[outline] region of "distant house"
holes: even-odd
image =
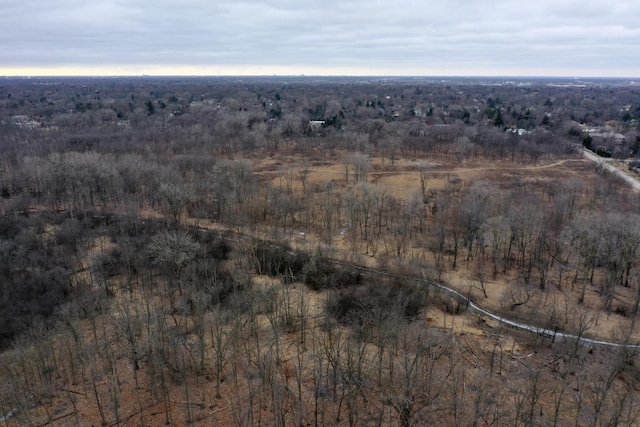
[[[614,128],[610,126],[600,126],[590,127],[584,124],[580,124],[582,130],[590,136],[593,137],[597,137],[608,140],[612,141],[621,142],[625,140],[625,136],[621,134],[616,132]]]
[[[507,128],[506,131],[509,132],[516,134],[519,136],[521,136],[531,134],[531,131],[525,130],[527,129],[517,128]]]
[[[318,132],[323,128],[325,124],[325,120],[310,120],[308,124],[308,126],[307,131],[311,133],[312,132]]]
[[[37,128],[41,126],[41,123],[37,121],[33,120],[31,120],[28,116],[24,115],[23,115],[12,116],[11,120],[14,125],[21,128],[25,128],[32,129]]]

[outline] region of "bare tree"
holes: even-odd
[[[369,155],[361,153],[353,153],[348,160],[352,165],[354,173],[354,179],[356,183],[362,182],[366,182],[367,178],[366,177],[370,169],[371,165],[371,159]]]
[[[199,249],[198,243],[189,235],[185,232],[165,231],[154,236],[147,247],[147,252],[154,264],[161,268],[167,274],[169,281],[169,293],[173,295],[173,287],[177,288],[181,296],[183,292],[182,274],[194,259]]]
[[[483,236],[481,232],[485,223],[491,212],[492,206],[498,194],[497,190],[489,184],[485,182],[475,182],[464,197],[460,206],[459,225],[463,231],[464,237],[464,242],[467,249],[467,261],[471,260],[473,253],[474,243],[480,240],[477,246],[483,246],[481,240]]]
[[[188,186],[182,183],[162,182],[158,190],[158,195],[162,209],[166,214],[170,215],[177,225],[180,221],[180,217],[186,206],[194,201],[194,195],[192,189]]]

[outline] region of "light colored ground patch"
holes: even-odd
[[[428,191],[438,192],[447,187],[461,189],[479,181],[485,181],[507,190],[528,190],[543,195],[546,189],[564,180],[575,179],[582,181],[585,187],[592,186],[596,179],[592,162],[578,156],[549,161],[542,159],[536,164],[515,162],[510,160],[472,159],[460,164],[453,157],[399,158],[392,164],[389,160],[373,156],[371,164],[371,169],[367,176],[368,181],[393,196],[407,199],[420,190],[420,170],[426,173]],[[465,255],[461,249],[457,271],[450,271],[451,260],[446,254],[442,263],[445,271],[444,280],[460,292],[468,293],[483,307],[506,316],[523,319],[534,319],[549,315],[550,311],[564,312],[564,318],[568,319],[567,311],[577,308],[576,292],[569,292],[565,284],[562,290],[550,284],[545,292],[535,291],[536,283],[530,285],[535,295],[527,307],[510,308],[510,292],[522,285],[509,273],[486,280],[486,298],[476,282],[473,261],[469,264],[463,261]],[[333,181],[340,192],[353,189],[353,171],[351,171],[349,185],[345,184],[344,160],[349,153],[325,154],[322,160],[305,159],[295,156],[254,159],[258,176],[276,186],[284,186],[284,174],[291,173],[293,195],[302,194],[298,171],[304,165],[308,170],[307,182],[311,188]],[[376,268],[383,256],[395,263],[393,251],[384,251],[384,237],[379,241],[377,255],[359,253],[350,240],[348,230],[338,230],[329,244],[321,243],[318,235],[308,230],[299,230],[305,233],[304,238],[296,233],[284,237],[293,248],[314,252],[319,248],[337,259],[352,260],[359,264]],[[589,290],[585,303],[580,308],[586,309],[594,320],[590,335],[604,339],[614,339],[625,329],[628,319],[619,315],[601,313],[599,295]],[[414,259],[430,259],[430,254],[424,246],[412,245],[411,252]],[[264,232],[257,232],[257,237],[269,238],[270,232],[265,227]],[[561,327],[566,331],[573,327],[566,320]],[[626,298],[625,289],[618,298]],[[410,262],[408,256],[399,263]],[[590,202],[583,198],[582,203]]]

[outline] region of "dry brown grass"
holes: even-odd
[[[427,171],[427,189],[439,191],[451,184],[462,190],[477,181],[485,181],[507,191],[515,191],[532,194],[538,193],[544,199],[544,190],[564,180],[579,179],[588,187],[593,186],[598,177],[591,162],[577,155],[569,158],[541,161],[536,164],[515,162],[507,160],[473,159],[460,164],[453,157],[431,156],[424,158],[399,158],[392,164],[389,160],[373,156],[371,169],[366,180],[375,185],[382,191],[395,197],[408,199],[420,190],[420,171]],[[515,270],[487,280],[487,299],[475,289],[471,295],[486,308],[516,318],[538,322],[545,305],[554,303],[554,310],[573,311],[576,307],[587,310],[594,321],[588,335],[602,339],[616,340],[628,326],[629,319],[621,315],[601,312],[599,296],[595,289],[590,290],[583,305],[578,306],[576,293],[580,285],[571,283],[564,276],[562,288],[552,285],[557,278],[552,272],[546,292],[538,292],[533,284],[531,303],[516,310],[508,310],[508,295],[513,286],[523,286],[518,281]],[[296,176],[293,180],[294,190],[300,192],[301,188],[296,173],[303,166],[309,169],[309,185],[334,181],[344,190],[351,189],[354,183],[346,184],[343,161],[346,153],[338,153],[332,158],[325,158],[321,161],[305,160],[293,155],[285,155],[277,161],[273,158],[253,160],[258,175],[271,176],[271,185],[281,185],[284,171],[291,171]],[[447,270],[444,277],[447,283],[464,293],[478,286],[475,279],[477,268],[474,261],[470,263],[460,262],[456,271]],[[364,265],[375,267],[378,263],[375,257],[354,254],[345,236],[337,235],[331,243],[331,250],[339,258],[354,258]],[[307,250],[322,246],[313,232],[307,232],[304,241],[297,237],[289,240],[293,247]],[[429,259],[431,255],[426,249],[415,246],[412,250],[416,258]],[[619,289],[617,298],[620,302],[630,299],[631,289]],[[633,337],[640,340],[640,333],[636,332]],[[559,327],[570,329],[570,324]],[[584,198],[581,203],[590,203]]]
[[[440,190],[451,184],[464,189],[477,181],[488,181],[506,190],[517,188],[540,192],[547,186],[564,179],[579,178],[591,185],[597,178],[590,163],[580,158],[570,158],[531,165],[506,161],[474,160],[459,164],[452,158],[400,158],[395,163],[374,157],[367,181],[396,197],[409,199],[420,187],[419,170],[426,167],[429,189]],[[567,313],[585,309],[593,321],[587,335],[606,340],[619,339],[622,331],[629,327],[629,319],[619,315],[600,312],[600,296],[591,288],[583,305],[577,304],[577,284],[574,291],[568,281],[560,288],[551,283],[544,292],[532,286],[531,302],[512,310],[508,306],[510,289],[523,286],[517,279],[515,271],[486,279],[486,299],[479,289],[476,263],[460,261],[456,271],[446,268],[441,277],[448,285],[470,296],[482,306],[508,316],[534,322],[556,310],[569,320]],[[487,356],[499,344],[505,360],[500,373],[506,383],[522,376],[522,360],[533,360],[542,365],[552,355],[541,348],[537,354],[524,335],[505,330],[501,325],[468,312],[454,316],[437,307],[429,307],[417,321],[425,327],[449,331],[457,345],[465,348],[465,358],[474,377],[487,373]],[[132,365],[115,340],[116,331],[108,326],[101,334],[114,337],[114,349],[119,354],[111,371],[118,372],[121,426],[165,426],[167,413],[171,413],[172,425],[186,425],[185,384],[172,384],[169,391],[171,406],[167,409],[163,400],[153,396],[151,385],[143,382],[140,388],[134,387]],[[297,155],[285,155],[252,159],[259,179],[274,186],[286,185],[286,174],[294,174],[291,182],[293,194],[302,194],[302,188],[297,174],[302,167],[309,168],[308,185],[315,186],[332,180],[343,192],[354,185],[346,182],[340,155],[320,160],[302,159]],[[234,415],[239,413],[249,385],[241,373],[238,385],[226,380],[222,385],[222,398],[215,398],[215,383],[209,374],[186,377],[190,391],[191,414],[195,425],[234,425]],[[81,382],[56,391],[47,405],[37,406],[30,415],[36,425],[98,425],[101,421],[88,384]],[[314,231],[305,231],[304,237],[294,234],[285,238],[292,248],[312,252],[320,249],[338,259],[349,260],[370,267],[384,266],[402,272],[407,261],[355,252],[344,235],[336,235],[330,244],[323,243]],[[305,361],[312,357],[311,348],[300,349],[299,330],[282,334],[282,363],[278,377],[293,387],[296,355],[302,350]],[[320,333],[326,293],[308,291],[301,283],[290,286],[290,297],[296,301],[302,292],[307,300],[311,321],[306,334]],[[95,383],[99,393],[106,400],[113,389],[113,379],[105,370]],[[255,275],[252,279],[256,290],[278,289],[281,285],[280,280]],[[269,426],[274,420],[268,406],[256,406],[254,418]],[[310,405],[313,388],[311,373],[305,372],[302,380],[305,396]],[[433,256],[424,246],[416,245],[411,249],[416,257],[433,263]],[[143,303],[143,295],[116,293],[113,305],[121,304],[126,299]],[[254,225],[252,234],[259,238],[270,239],[271,233],[268,226]],[[221,225],[195,218],[187,218],[187,222],[201,227],[223,229]],[[268,336],[270,328],[269,320],[263,315],[259,320],[262,335]],[[80,324],[86,338],[94,333],[87,319]],[[109,325],[114,314],[104,314],[95,321]],[[17,364],[22,356],[6,353],[3,358]],[[96,242],[87,257],[111,242]],[[621,289],[616,298],[622,300],[629,297],[631,289]],[[68,338],[58,340],[54,337],[48,342],[61,346],[67,345]],[[539,403],[550,411],[551,401],[548,396]],[[157,305],[162,306],[160,294],[154,296]],[[239,365],[238,370],[250,370],[249,366]],[[570,330],[574,325],[566,324],[560,328]],[[445,256],[444,264],[449,266],[450,262]],[[167,323],[176,321],[168,316]],[[637,331],[633,338],[640,339]]]

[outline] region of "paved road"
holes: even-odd
[[[324,258],[325,261],[345,267],[382,276],[411,280],[417,280],[428,286],[438,289],[447,294],[455,298],[461,303],[465,304],[469,310],[491,319],[505,325],[516,329],[533,332],[539,335],[548,337],[555,341],[563,340],[578,341],[585,345],[593,347],[597,346],[613,348],[626,348],[640,350],[640,344],[627,344],[589,338],[568,333],[561,332],[521,322],[498,315],[482,307],[463,294],[451,288],[440,282],[423,278],[412,276],[407,276],[367,267],[362,266],[348,262],[330,258]],[[239,238],[249,238],[252,236],[242,233],[233,233],[235,237],[222,237],[232,242],[236,242]],[[200,232],[214,232],[219,233],[219,230],[199,228]]]
[[[543,328],[536,326],[515,321],[495,314],[479,306],[468,298],[460,293],[444,285],[435,283],[430,283],[447,293],[453,295],[457,298],[467,302],[469,309],[508,326],[518,329],[533,332],[542,336],[547,336],[555,340],[567,339],[568,340],[578,340],[585,345],[594,346],[603,346],[615,348],[625,348],[640,349],[640,345],[616,343],[608,341],[592,339],[576,335]]]
[[[584,148],[582,148],[582,152],[585,157],[597,164],[601,165],[610,172],[615,174],[632,186],[635,190],[640,191],[640,181],[637,179],[628,175],[621,170],[612,165],[609,161],[597,155],[591,151]]]
[[[466,303],[469,310],[480,314],[505,325],[521,330],[528,331],[557,340],[577,340],[583,344],[589,346],[598,346],[614,348],[619,348],[640,349],[640,344],[627,344],[589,338],[572,334],[544,328],[538,326],[520,322],[501,316],[483,308],[461,293],[439,282],[391,273],[384,271],[360,266],[345,262],[329,259],[325,259],[330,262],[362,271],[389,277],[401,278],[411,280],[419,280],[428,286],[434,287],[452,296],[461,302]]]
[[[17,410],[17,408],[14,408],[6,413],[5,415],[1,416],[0,417],[0,422],[4,422],[8,420],[14,415]]]

